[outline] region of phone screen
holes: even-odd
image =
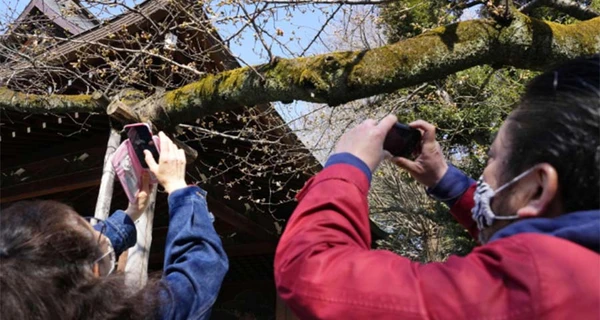
[[[159,153],[156,147],[152,138],[152,134],[146,125],[140,125],[129,128],[128,137],[133,148],[139,161],[143,168],[148,168],[147,164],[145,160],[144,150],[149,150],[152,154],[157,163],[159,158]]]
[[[420,131],[401,123],[396,123],[388,133],[384,141],[383,149],[388,151],[395,157],[401,156],[406,158],[409,157],[419,150],[421,135]]]

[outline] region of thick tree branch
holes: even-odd
[[[398,1],[399,0],[265,0],[264,3],[275,4],[292,4],[296,5],[307,4],[331,4],[352,5],[372,5],[390,3]]]
[[[435,29],[416,37],[390,45],[370,50],[350,52],[340,52],[295,59],[276,59],[269,64],[236,69],[213,75],[207,75],[201,80],[159,96],[155,96],[138,103],[134,108],[142,119],[150,120],[160,128],[192,120],[219,111],[277,101],[289,102],[299,100],[336,105],[433,80],[479,65],[512,66],[525,69],[540,70],[552,65],[575,57],[594,54],[600,51],[600,17],[568,26],[534,19],[517,12],[509,25],[501,26],[492,20],[478,20],[466,21]],[[0,107],[30,112],[46,112],[52,107],[54,112],[81,111],[97,111],[102,108],[88,96],[52,96],[46,106],[42,102],[43,98],[11,93],[4,89],[0,95]]]
[[[99,95],[61,95],[53,94],[49,96],[28,94],[14,91],[4,87],[0,87],[0,108],[4,108],[29,113],[46,113],[50,112],[59,114],[71,112],[94,113],[105,113],[108,105],[108,101],[104,99]]]
[[[523,13],[530,13],[534,9],[538,7],[545,6],[550,7],[569,15],[579,20],[588,20],[600,16],[600,14],[592,9],[581,4],[575,1],[567,0],[534,0],[526,4],[521,7],[520,10]]]

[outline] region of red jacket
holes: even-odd
[[[351,164],[337,164],[325,169],[310,180],[298,195],[299,204],[289,222],[277,248],[275,260],[275,278],[278,294],[301,319],[556,319],[564,320],[600,319],[600,257],[598,253],[570,241],[542,234],[521,233],[497,240],[477,248],[465,257],[451,256],[446,262],[421,264],[387,251],[371,249],[367,197],[369,182],[365,174]],[[469,214],[473,204],[472,187],[454,204],[451,211],[459,221],[472,232],[477,232]]]

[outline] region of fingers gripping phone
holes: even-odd
[[[418,130],[402,123],[396,123],[389,131],[384,141],[383,149],[388,151],[395,157],[403,157],[407,158],[419,152],[421,137],[421,132]]]
[[[157,163],[159,159],[159,140],[158,136],[153,136],[151,132],[150,126],[144,123],[138,123],[125,126],[124,128],[127,132],[128,137],[116,150],[112,160],[112,164],[119,180],[128,198],[130,203],[135,203],[135,196],[137,192],[141,187],[141,178],[144,171],[149,171],[145,158],[144,150],[149,150]],[[151,183],[157,183],[155,178],[150,172]]]
[[[149,150],[152,154],[154,160],[158,163],[159,159],[158,144],[154,141],[149,125],[142,123],[137,124],[127,125],[123,128],[127,130],[128,138],[135,154],[143,169],[148,169],[148,166],[145,160],[144,150]],[[157,142],[159,137],[155,136],[157,140]]]

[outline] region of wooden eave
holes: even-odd
[[[77,50],[88,46],[92,43],[102,41],[108,39],[111,34],[114,34],[124,28],[131,28],[144,22],[148,18],[158,14],[162,10],[166,12],[169,0],[147,0],[136,7],[136,12],[129,12],[116,16],[96,27],[85,31],[49,49],[39,56],[42,60],[44,57],[55,57],[57,63],[64,65],[77,58]],[[217,71],[238,67],[239,63],[225,50],[215,50],[211,55],[212,60],[220,62],[223,65]],[[31,63],[20,61],[15,63],[8,62],[0,72],[0,85],[12,75],[12,70],[27,70]],[[222,42],[221,38],[216,31],[211,31],[210,36],[205,38],[209,42],[209,46],[215,46]],[[42,0],[33,0],[36,1],[44,1]]]
[[[45,3],[46,0],[32,0],[25,9],[19,16],[16,20],[17,25],[25,19],[31,12],[34,8],[38,8],[39,10],[56,24],[71,34],[77,35],[87,30],[66,18],[59,12],[57,12],[47,5]],[[87,9],[80,7],[79,9],[88,17],[90,21],[98,25],[100,23]]]

